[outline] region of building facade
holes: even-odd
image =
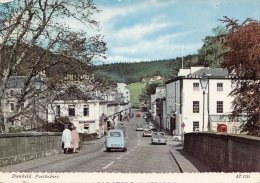
[[[233,98],[229,94],[232,89],[231,78],[228,74],[227,70],[220,68],[209,68],[193,67],[190,69],[181,69],[177,78],[175,78],[166,82],[166,102],[167,124],[169,124],[169,130],[177,130],[177,135],[181,135],[185,132],[208,131],[217,131],[218,124],[223,124],[227,126],[227,133],[239,133],[239,129],[242,121],[228,121],[228,114],[232,111],[231,107]],[[208,82],[206,90],[204,94],[201,88],[200,78],[204,75],[208,78]]]

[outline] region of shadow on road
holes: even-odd
[[[177,151],[186,159],[195,167],[197,168],[199,172],[214,172],[214,170],[199,159],[190,153],[186,151],[182,148],[178,149],[174,149]]]

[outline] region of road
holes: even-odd
[[[171,173],[180,172],[180,170],[170,151],[177,142],[168,139],[167,145],[150,145],[151,137],[142,137],[142,131],[135,131],[136,125],[139,124],[143,124],[145,128],[148,126],[141,112],[141,117],[133,117],[124,125],[126,130],[127,142],[127,151],[125,152],[112,150],[111,152],[106,152],[104,143],[101,142],[105,138],[100,139],[100,142],[95,144],[85,146],[86,150],[80,152],[76,154],[72,154],[66,155],[62,154],[56,155],[50,160],[46,157],[46,162],[40,164],[35,160],[23,163],[25,165],[19,169],[15,169],[15,164],[13,169],[13,171],[32,172],[87,172],[91,173],[94,172],[105,172],[136,173]],[[1,166],[1,171],[4,172],[8,171],[8,166],[5,168]],[[31,166],[26,166],[26,163]],[[18,163],[17,168],[20,167]]]

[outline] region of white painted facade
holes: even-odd
[[[96,129],[99,129],[99,102],[96,100],[86,102],[77,100],[71,101],[69,102],[71,103],[66,103],[62,100],[57,100],[53,102],[52,106],[49,106],[48,117],[48,122],[54,122],[55,118],[55,116],[58,117],[67,117],[68,116],[73,124],[77,127],[77,131],[81,133],[96,133]],[[75,112],[75,116],[69,116],[69,106],[74,106]],[[89,114],[88,116],[84,116],[84,106],[88,106],[89,108]],[[57,107],[58,105],[60,110],[59,113],[57,109]],[[60,115],[58,116],[58,112]],[[53,108],[54,110],[51,109]]]
[[[232,97],[228,96],[232,89],[231,80],[228,76],[220,76],[208,75],[209,80],[208,83],[207,90],[205,91],[204,100],[203,100],[203,92],[201,88],[200,79],[201,75],[197,75],[192,73],[185,76],[184,75],[175,78],[171,81],[166,82],[166,97],[167,129],[171,130],[176,129],[179,136],[184,132],[203,131],[217,131],[217,124],[227,124],[227,133],[239,133],[238,127],[242,123],[238,122],[223,121],[222,118],[224,119],[231,111],[231,103],[234,99]],[[194,102],[199,105],[199,111],[194,110]],[[192,68],[195,72],[199,72],[201,68],[197,70],[197,69]],[[203,102],[204,101],[204,121],[203,118]],[[219,109],[217,111],[217,107],[220,102],[224,106],[219,105]],[[211,72],[211,70],[204,70],[203,71]]]
[[[118,93],[122,93],[123,97],[124,99],[125,97],[125,101],[123,102],[130,102],[130,92],[128,88],[127,88],[125,83],[117,83],[117,91]]]

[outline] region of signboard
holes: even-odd
[[[79,121],[79,124],[86,123],[95,123],[95,121]]]
[[[185,123],[183,122],[181,125],[182,129],[183,128],[185,127]]]

